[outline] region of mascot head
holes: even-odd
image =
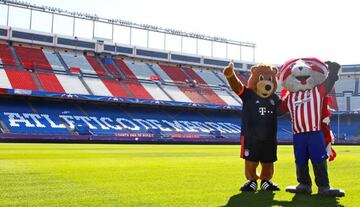
[[[271,65],[261,64],[256,64],[258,65],[254,65],[251,69],[251,74],[248,80],[248,87],[252,90],[259,96],[263,98],[266,98],[270,96],[276,91],[277,87],[277,82],[276,77],[277,71],[275,67]]]
[[[281,68],[279,75],[278,75],[280,83],[282,87],[291,92],[303,91],[311,89],[325,81],[328,75],[328,69],[326,64],[316,58],[300,58],[296,59],[293,59],[285,63]]]

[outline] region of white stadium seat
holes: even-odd
[[[56,76],[59,81],[64,89],[66,93],[77,94],[84,94],[89,95],[88,91],[77,76],[73,76],[67,75],[56,74]]]
[[[101,79],[97,78],[90,78],[84,77],[83,79],[86,83],[94,95],[105,96],[112,96],[111,92],[108,89],[102,81]]]
[[[160,87],[154,83],[141,83],[144,88],[149,92],[151,96],[156,98],[156,100],[172,101],[171,100],[171,99],[167,96],[165,92],[160,89],[162,88],[158,88]]]
[[[5,70],[1,69],[0,70],[0,88],[12,89],[11,83],[10,82],[8,78]]]
[[[96,74],[96,73],[92,67],[83,54],[76,54],[60,52],[60,54],[63,59],[69,68],[73,67],[77,68],[81,68],[80,69],[82,73],[92,74]]]
[[[125,63],[132,72],[137,78],[138,79],[150,80],[152,78],[150,77],[156,75],[151,70],[148,65],[142,62],[136,62],[125,60],[124,61]]]
[[[214,73],[209,70],[204,70],[197,68],[193,68],[193,69],[196,73],[198,75],[209,85],[212,86],[224,85],[224,84]]]
[[[65,69],[58,58],[58,57],[53,51],[45,50],[43,48],[43,52],[48,61],[51,66],[53,70],[58,70],[65,71]]]
[[[169,95],[170,94],[175,101],[184,102],[192,102],[188,97],[188,96],[181,91],[177,86],[171,85],[162,85],[162,86],[166,91]]]
[[[214,89],[213,91],[222,99],[229,105],[236,106],[240,106],[240,103],[233,98],[229,93],[224,90],[220,90]]]
[[[154,70],[160,77],[160,78],[166,82],[174,82],[167,74],[159,65],[155,64],[154,64],[151,66]]]

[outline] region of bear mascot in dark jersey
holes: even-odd
[[[239,80],[234,71],[234,64],[230,63],[223,72],[231,88],[241,99],[243,103],[241,131],[241,156],[245,161],[245,175],[247,182],[242,186],[240,190],[254,192],[258,189],[257,179],[261,179],[260,188],[267,191],[275,191],[280,190],[278,186],[271,181],[274,173],[274,163],[277,159],[277,141],[276,137],[277,131],[277,110],[281,101],[278,96],[274,94],[277,88],[277,83],[276,76],[277,72],[276,68],[270,65],[260,64],[256,65],[251,68],[251,74],[249,78],[247,87]],[[262,169],[259,176],[256,170],[260,162]]]
[[[286,192],[311,194],[312,190],[312,183],[309,172],[308,161],[311,160],[315,177],[315,182],[318,187],[318,194],[324,196],[340,197],[345,195],[344,190],[330,188],[327,165],[328,152],[326,148],[330,149],[330,157],[334,157],[333,151],[331,147],[327,132],[322,125],[327,110],[323,109],[328,106],[326,96],[332,89],[335,83],[338,79],[339,64],[329,61],[325,63],[315,58],[299,58],[287,61],[281,68],[279,74],[279,81],[285,90],[282,94],[281,98],[283,102],[281,103],[280,107],[282,111],[288,111],[291,117],[292,123],[294,149],[297,180],[299,184],[296,186],[290,186],[286,188]]]

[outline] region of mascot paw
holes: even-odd
[[[329,161],[333,161],[334,160],[336,156],[336,152],[332,147],[330,143],[329,143],[326,148],[326,151],[329,158]]]
[[[230,62],[228,66],[224,68],[223,72],[226,77],[230,77],[234,75],[234,63]]]
[[[333,161],[336,157],[336,152],[331,146],[331,155],[329,157],[329,161]]]
[[[338,73],[338,71],[339,71],[341,67],[340,64],[339,64],[335,62],[328,61],[324,62],[327,64],[330,72]]]

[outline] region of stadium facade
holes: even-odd
[[[121,141],[134,142],[138,141],[173,142],[239,142],[241,115],[241,100],[230,90],[221,69],[231,61],[235,62],[236,72],[241,81],[246,82],[251,67],[255,62],[201,56],[115,43],[96,39],[87,39],[41,32],[25,29],[14,28],[9,26],[0,26],[0,140],[21,139],[36,140],[40,139],[102,141]],[[359,83],[360,65],[344,65],[339,80],[331,94],[334,113],[331,124],[338,142],[357,142],[360,137],[360,88]],[[278,138],[280,142],[290,142],[292,135],[289,117],[282,117],[279,122]],[[232,41],[221,38],[211,38],[200,35],[193,35],[192,38],[204,38],[210,41],[217,41],[255,49],[255,44]],[[13,1],[0,1],[19,6],[24,5]],[[178,32],[178,36],[185,36],[190,34]],[[154,27],[142,28],[151,31]],[[100,17],[95,21],[103,21]]]

